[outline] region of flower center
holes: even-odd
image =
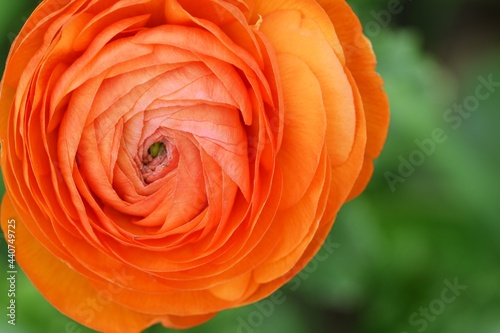
[[[142,163],[140,166],[141,173],[146,184],[148,184],[166,175],[167,173],[176,168],[178,160],[178,153],[175,146],[166,138],[160,141],[157,141],[150,145],[146,152],[145,150],[141,159]]]
[[[160,157],[165,153],[166,153],[166,147],[164,143],[162,142],[156,142],[149,147],[148,152],[148,159],[150,162],[153,158]]]

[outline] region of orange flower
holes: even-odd
[[[2,227],[5,232],[9,218],[17,221],[17,261],[45,298],[64,314],[89,327],[106,332],[137,332],[158,321],[167,327],[187,328],[204,322],[221,310],[254,302],[268,296],[307,264],[325,239],[342,204],[362,191],[372,174],[372,162],[382,148],[388,125],[388,103],[375,70],[375,59],[369,42],[362,36],[360,23],[344,0],[45,0],[35,11],[12,46],[1,85],[0,112],[1,165],[7,191],[2,204]]]

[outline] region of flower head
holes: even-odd
[[[372,162],[382,148],[388,125],[388,107],[380,78],[375,74],[375,59],[369,42],[363,37],[358,20],[343,0],[320,1],[200,0],[44,0],[34,12],[12,46],[0,89],[0,115],[1,165],[7,190],[2,205],[2,227],[12,217],[18,218],[18,262],[39,291],[61,312],[89,327],[108,332],[137,332],[158,321],[167,327],[184,328],[203,323],[219,311],[261,300],[288,281],[313,257],[325,239],[342,204],[362,191],[372,174]],[[99,309],[89,306],[91,300],[102,300]]]

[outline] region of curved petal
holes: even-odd
[[[64,314],[87,326],[100,331],[122,333],[131,332],[138,332],[157,322],[162,322],[170,327],[185,328],[199,324],[211,318],[213,314],[198,316],[179,317],[175,316],[156,316],[137,312],[119,305],[111,301],[111,296],[122,291],[110,283],[105,290],[98,292],[91,284],[88,279],[79,274],[48,252],[30,233],[24,226],[23,222],[18,218],[8,196],[5,196],[2,203],[1,215],[2,221],[2,230],[7,231],[7,220],[16,219],[16,259],[23,270],[42,295],[55,307]],[[134,277],[124,275],[122,279],[130,279]],[[108,318],[120,318],[120,320],[112,320]]]
[[[352,148],[354,137],[355,121],[354,103],[350,84],[341,61],[328,43],[319,26],[316,22],[308,18],[303,18],[300,12],[296,10],[284,10],[267,15],[261,26],[261,31],[270,39],[278,54],[284,53],[296,55],[307,65],[318,81],[321,91],[318,95],[322,98],[326,115],[327,129],[325,138],[332,165],[342,164],[348,157]],[[299,76],[292,77],[292,84],[299,87],[303,87],[309,85]],[[312,112],[313,105],[300,109],[303,114]],[[286,94],[288,89],[283,87]]]
[[[389,104],[387,96],[382,89],[383,83],[382,79],[376,72],[376,60],[370,42],[363,34],[359,20],[347,3],[343,0],[318,0],[318,2],[325,10],[330,17],[336,30],[346,58],[346,65],[353,77],[361,96],[365,112],[367,131],[367,141],[364,166],[349,198],[351,199],[359,194],[366,186],[373,170],[373,161],[380,153],[386,138],[389,122]]]

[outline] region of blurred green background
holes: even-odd
[[[384,79],[391,104],[391,126],[385,150],[377,161],[375,174],[365,193],[343,208],[329,237],[335,244],[333,252],[315,259],[296,279],[283,287],[279,304],[266,302],[223,312],[210,322],[185,332],[262,333],[360,332],[367,333],[471,333],[500,333],[500,135],[500,84],[485,87],[480,78],[500,83],[500,3],[495,0],[488,1],[444,0],[439,1],[350,0],[372,42],[378,58],[378,70]],[[94,332],[72,322],[48,304],[23,275],[17,276],[17,323],[15,327],[8,325],[6,315],[0,316],[0,332]],[[0,1],[1,71],[11,42],[37,3],[26,0]],[[0,302],[4,312],[7,301],[6,269],[8,252],[4,241],[1,248]],[[481,84],[483,94],[489,91],[489,96],[479,99],[474,95]],[[156,325],[146,332],[174,332]],[[442,132],[439,137],[431,141],[435,130]],[[0,196],[5,192],[1,183]]]

